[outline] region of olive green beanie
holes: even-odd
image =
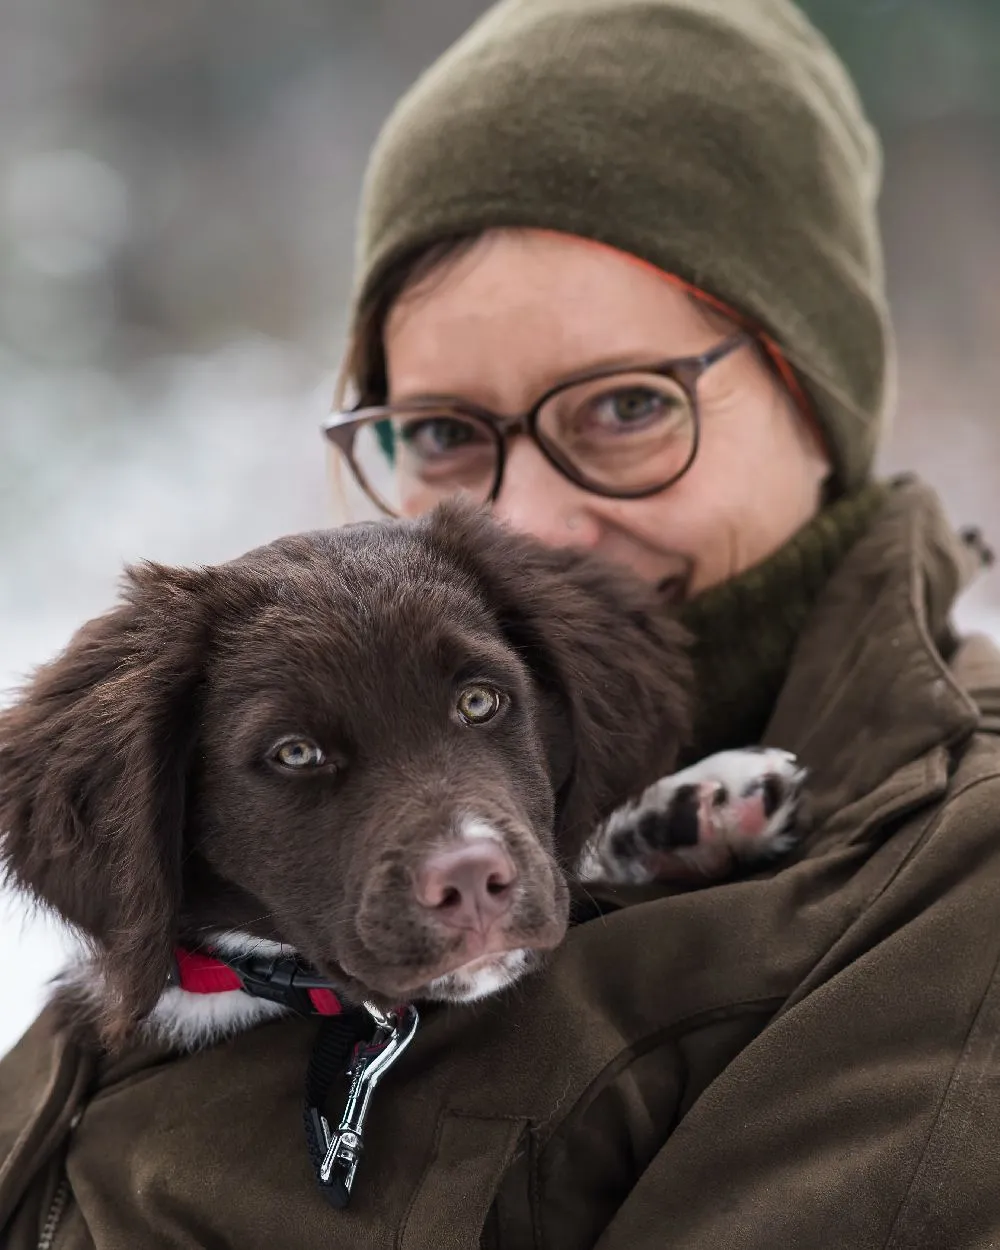
[[[500,227],[546,227],[598,240],[643,258],[725,303],[772,336],[796,371],[828,440],[840,489],[849,492],[868,478],[886,404],[889,336],[876,208],[880,171],[879,147],[844,69],[824,39],[787,0],[502,0],[430,68],[399,103],[376,141],[362,203],[355,308],[362,307],[388,267],[444,237]]]

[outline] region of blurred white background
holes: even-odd
[[[179,563],[215,562],[283,533],[329,522],[319,428],[332,388],[349,279],[353,215],[366,150],[397,93],[485,6],[476,0],[315,0],[128,3],[124,0],[0,0],[0,690],[6,690],[63,646],[78,623],[110,606],[123,561],[144,557]],[[915,468],[940,487],[956,524],[977,523],[1000,544],[1000,7],[981,0],[806,0],[852,67],[887,142],[888,177],[884,214],[902,365],[900,413],[883,459],[885,469]],[[66,949],[58,930],[0,891],[0,1054],[33,1017]],[[961,623],[1000,635],[1000,577],[980,581],[963,604]]]

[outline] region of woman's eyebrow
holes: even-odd
[[[674,360],[681,361],[697,355],[697,350],[670,353],[661,350],[657,351],[634,352],[624,355],[600,358],[574,370],[554,376],[548,384],[534,388],[532,402],[555,389],[582,381],[596,374],[634,371],[659,367]],[[500,408],[456,393],[432,392],[408,392],[404,390],[402,394],[393,396],[390,402],[402,404],[446,404],[500,411]]]
[[[462,407],[483,407],[484,405],[465,396],[453,393],[435,392],[419,392],[411,393],[405,392],[399,395],[393,395],[388,402],[392,404],[429,404],[456,405]]]

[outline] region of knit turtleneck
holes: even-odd
[[[781,691],[796,643],[809,614],[837,565],[866,530],[887,498],[889,489],[884,483],[872,483],[826,507],[772,556],[732,579],[702,593],[683,607],[682,620],[693,636],[696,679],[696,709],[693,741],[684,758],[687,763],[724,749],[759,743]]]

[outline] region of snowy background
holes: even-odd
[[[125,0],[0,0],[0,691],[63,647],[76,625],[110,605],[123,562],[143,556],[176,563],[218,561],[275,536],[329,521],[319,422],[329,404],[349,275],[352,220],[365,151],[398,91],[484,7],[475,0],[286,0],[281,4],[161,0],[155,5],[128,5]],[[915,468],[940,486],[955,523],[976,523],[1000,543],[1000,90],[1000,7],[992,0],[814,0],[807,4],[853,66],[887,141],[888,177],[884,211],[902,364],[900,415],[883,459],[885,469]],[[65,942],[55,927],[0,891],[0,1054],[16,1039],[40,1005],[46,980],[64,960]],[[1000,634],[1000,577],[980,581],[962,605],[961,623]]]

